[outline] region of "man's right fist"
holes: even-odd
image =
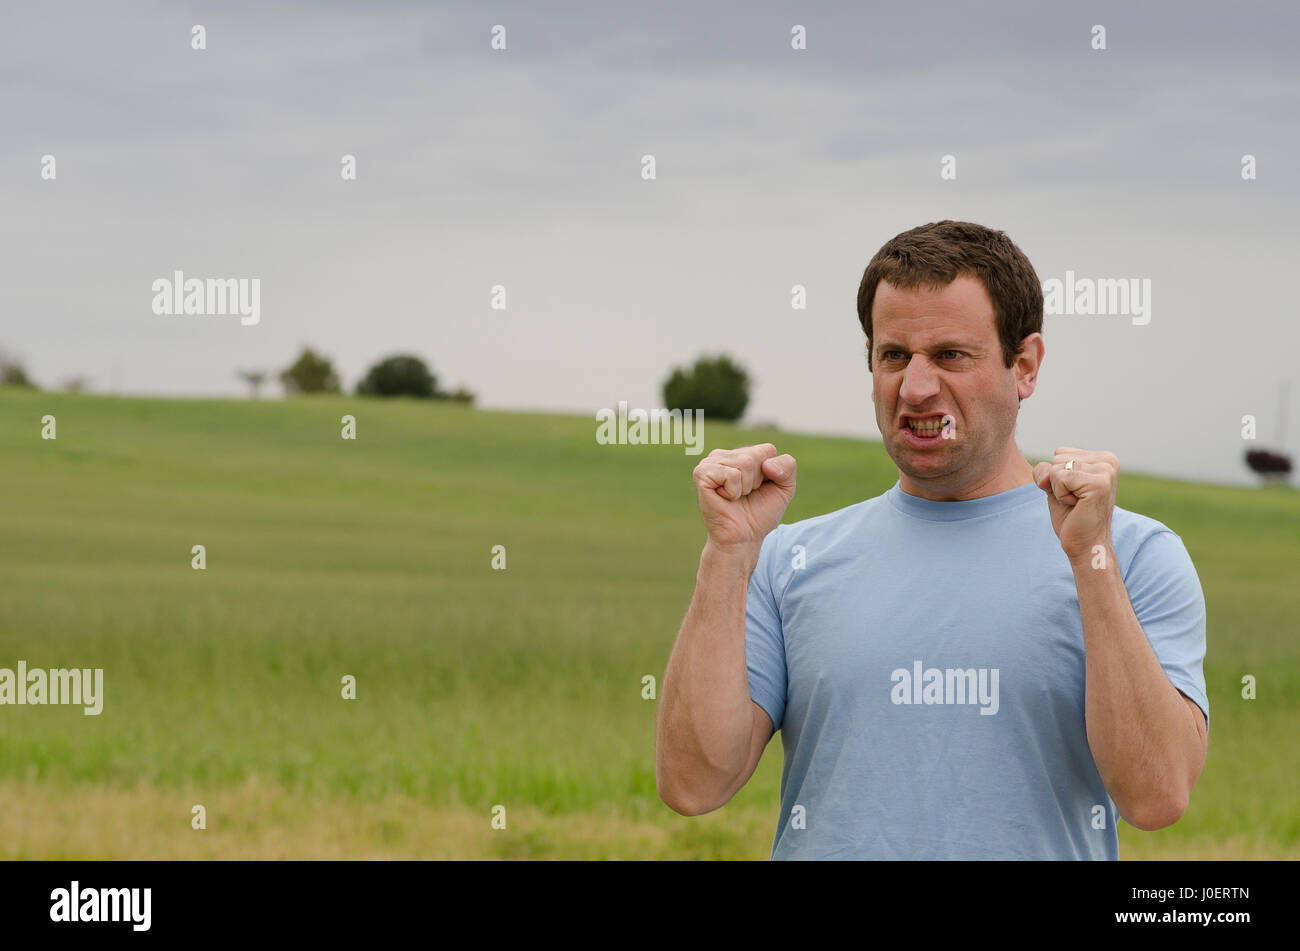
[[[697,487],[700,508],[710,543],[722,550],[747,550],[754,554],[765,536],[779,524],[795,492],[796,462],[790,454],[778,455],[774,444],[763,444],[731,450],[715,449],[694,468],[693,479]]]

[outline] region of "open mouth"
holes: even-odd
[[[938,436],[942,433],[945,419],[950,419],[945,414],[936,416],[916,417],[904,417],[904,427],[914,435],[920,438],[930,438]]]

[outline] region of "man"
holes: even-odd
[[[877,422],[900,479],[887,493],[828,514],[783,526],[779,523],[795,490],[796,462],[769,445],[712,451],[693,473],[707,535],[693,597],[666,669],[657,728],[657,781],[661,798],[677,812],[692,816],[720,808],[750,778],[774,730],[781,729],[785,756],[773,859],[1118,859],[1117,819],[1149,831],[1180,819],[1207,755],[1208,709],[1203,673],[1206,609],[1196,572],[1180,539],[1163,524],[1115,506],[1118,463],[1112,454],[1060,446],[1051,460],[1031,468],[1013,439],[1019,403],[1033,393],[1044,355],[1041,285],[1028,259],[1003,233],[965,222],[942,221],[906,231],[887,243],[868,264],[858,294]]]

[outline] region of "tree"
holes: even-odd
[[[288,392],[305,394],[320,393],[336,393],[340,391],[339,381],[329,360],[305,347],[294,364],[284,370],[280,375],[280,380]]]
[[[663,385],[663,395],[666,409],[694,409],[702,411],[707,419],[737,420],[741,418],[748,403],[750,380],[746,371],[724,354],[714,358],[700,357],[689,370],[675,368]]]
[[[388,357],[371,366],[366,375],[357,386],[357,393],[361,395],[386,396],[410,396],[422,398],[435,398],[441,395],[437,392],[436,378],[419,356],[400,354]]]
[[[0,349],[0,385],[11,385],[35,388],[35,384],[30,378],[19,360]]]
[[[460,403],[468,406],[472,406],[476,397],[474,393],[463,386],[459,386],[454,390],[449,392],[436,394],[439,398],[443,398],[456,403]]]
[[[256,399],[259,395],[261,386],[265,383],[269,375],[265,370],[238,370],[235,374],[250,386],[251,394],[251,398]]]
[[[66,379],[61,386],[63,392],[75,394],[83,393],[89,390],[90,386],[90,382],[85,376],[74,376]]]
[[[1293,468],[1292,459],[1287,455],[1260,449],[1247,451],[1245,458],[1247,465],[1255,472],[1263,477],[1266,482],[1283,481],[1288,478]]]

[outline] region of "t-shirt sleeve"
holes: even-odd
[[[777,556],[782,526],[778,526],[764,539],[756,567],[750,579],[746,597],[745,650],[751,698],[769,714],[776,731],[781,729],[787,690],[787,673],[784,644],[778,601],[774,588],[774,560]]]
[[[1206,715],[1207,729],[1209,712],[1203,666],[1206,649],[1206,610],[1202,589],[1194,565],[1180,537],[1166,528],[1146,538],[1139,546],[1125,576],[1125,584],[1135,613],[1166,675],[1173,685],[1194,701]]]

